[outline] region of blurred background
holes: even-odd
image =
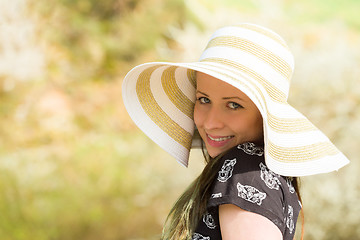
[[[197,61],[212,32],[223,25],[241,22],[253,22],[272,28],[286,39],[296,58],[296,69],[293,77],[289,102],[303,113],[331,139],[352,162],[338,172],[302,178],[302,192],[305,215],[305,239],[360,240],[360,180],[360,149],[360,47],[360,1],[353,0],[149,0],[0,0],[0,240],[67,240],[71,239],[92,240],[98,239],[107,240],[124,239],[129,240],[158,239],[167,214],[177,197],[203,168],[202,154],[194,150],[191,155],[190,167],[185,169],[138,130],[130,120],[123,106],[121,95],[121,81],[129,70],[138,64],[151,61]],[[302,227],[299,223],[297,235]]]

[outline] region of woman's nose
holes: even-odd
[[[208,111],[204,123],[204,127],[207,129],[219,129],[223,127],[224,125],[224,123],[222,117],[223,117],[219,110],[217,108],[213,107]]]

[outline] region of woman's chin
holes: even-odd
[[[231,145],[233,146],[229,146],[219,149],[220,148],[215,148],[215,149],[212,147],[207,147],[207,151],[210,157],[213,158],[214,158],[225,152],[229,150],[235,146],[237,145]]]

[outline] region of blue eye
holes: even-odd
[[[199,97],[198,100],[201,104],[205,104],[210,102],[210,100],[206,97]]]
[[[229,101],[228,106],[230,109],[234,109],[243,108],[240,104],[234,102],[230,102]]]

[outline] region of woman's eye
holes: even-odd
[[[210,102],[210,100],[208,98],[204,97],[199,97],[198,99],[200,103],[205,104]]]
[[[239,104],[234,102],[230,102],[228,105],[229,108],[232,109],[236,109],[241,108],[243,107]]]

